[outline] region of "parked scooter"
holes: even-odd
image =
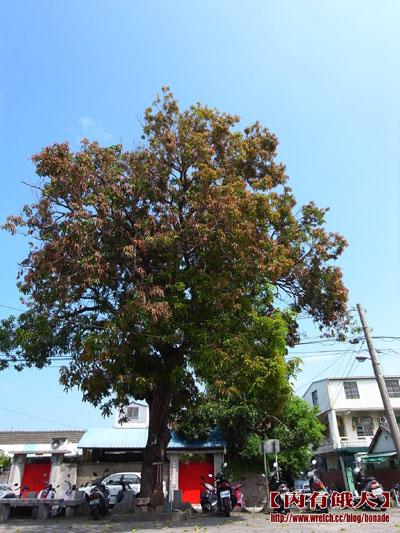
[[[67,488],[62,496],[65,502],[73,499],[76,497],[75,491],[76,493],[77,489],[76,485],[71,483],[70,478],[71,474],[68,474],[68,479],[63,482],[67,484]],[[61,506],[58,510],[58,514],[62,515],[63,517],[65,514],[66,506]]]
[[[4,499],[15,498],[17,497],[15,493],[16,488],[12,489],[8,484],[0,484],[0,499]],[[17,483],[13,486],[17,487],[19,483]]]
[[[54,488],[51,484],[44,480],[41,482],[45,484],[44,490],[43,488],[38,494],[37,498],[40,499],[54,499],[55,497],[56,490],[59,486],[58,484],[56,488]]]
[[[307,477],[309,481],[310,491],[311,495],[315,492],[319,493],[322,495],[316,499],[314,512],[322,512],[329,513],[329,501],[330,497],[329,492],[318,475],[318,468],[316,467],[317,461],[314,459],[311,463],[311,467],[307,473]],[[309,500],[306,503],[306,511],[312,511],[311,506]]]
[[[217,497],[217,504],[220,514],[226,514],[224,515],[229,518],[232,507],[232,490],[230,482],[225,477],[224,469],[227,465],[225,462],[222,466],[222,470],[215,476],[215,482]]]
[[[382,490],[382,487],[376,479],[376,478],[372,476],[368,477],[364,474],[365,465],[360,468],[359,466],[353,469],[353,479],[355,487],[354,494],[354,501],[360,500],[362,492],[368,492],[373,494],[373,497],[368,499],[372,502],[374,502],[377,504],[377,508],[382,508],[382,506],[386,500]],[[363,506],[366,510],[371,508],[367,503]],[[361,458],[358,458],[359,463],[360,462]]]
[[[136,493],[132,490],[129,483],[125,481],[124,480],[124,475],[122,475],[119,481],[120,484],[122,488],[118,491],[115,501],[116,503],[120,503],[123,500],[125,492],[134,492],[134,494],[133,498],[137,497],[136,496]]]
[[[47,480],[42,480],[42,484],[43,482],[45,486],[39,493],[38,492],[37,499],[46,499],[50,500],[55,498],[56,490],[59,486],[58,484],[56,488],[54,488],[52,484],[47,482]],[[59,510],[59,506],[53,506],[49,505],[48,508],[48,515],[50,516],[54,516],[58,514]]]
[[[246,478],[244,476],[241,483],[235,483],[231,484],[232,494],[232,506],[233,508],[237,507],[241,508],[245,508],[245,499],[243,494],[240,489],[244,486],[243,482]]]
[[[103,473],[103,477],[96,477],[92,483],[92,487],[90,491],[89,498],[89,503],[92,517],[96,520],[98,520],[100,516],[104,516],[107,514],[109,506],[110,493],[104,481],[105,475],[108,471],[107,468]],[[97,476],[97,472],[93,472],[93,476]]]
[[[285,493],[289,492],[289,490],[286,481],[279,479],[279,472],[277,469],[277,463],[274,463],[275,470],[271,471],[268,477],[269,488],[269,492],[280,492],[275,498],[275,502],[280,507],[272,509],[274,513],[281,513],[286,514],[289,512],[289,508],[285,508],[285,504],[284,500],[285,498]]]
[[[204,481],[199,483],[202,486],[206,489],[202,491],[200,497],[200,502],[202,509],[202,513],[209,513],[217,509],[217,496],[215,487],[209,483],[206,483],[206,479],[202,476],[200,477]],[[210,473],[209,476],[210,478],[214,478]]]
[[[233,495],[230,482],[226,478],[223,470],[227,465],[225,462],[220,472],[215,475],[215,486],[205,482],[204,476],[200,477],[204,481],[199,483],[206,488],[201,495],[201,504],[203,513],[208,513],[215,510],[229,518],[232,507]],[[210,473],[208,477],[212,478],[213,477]]]
[[[391,497],[394,501],[396,505],[396,506],[400,507],[400,484],[399,482],[394,484],[390,492],[391,496]]]

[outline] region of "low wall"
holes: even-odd
[[[394,469],[388,470],[380,470],[370,470],[366,472],[366,475],[375,477],[377,481],[381,484],[384,490],[387,491],[391,489],[396,482],[397,484],[400,480],[400,474],[399,470]]]
[[[344,491],[346,486],[345,483],[342,472],[337,470],[333,471],[326,471],[321,474],[321,479],[328,490],[334,487],[331,486],[334,485],[335,489],[340,491]]]
[[[244,486],[240,489],[244,496],[245,500],[246,506],[251,507],[261,507],[266,501],[266,486],[265,479],[259,474],[253,473],[244,474],[246,479],[244,481],[238,480],[229,480],[233,483],[243,483]]]

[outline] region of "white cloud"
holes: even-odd
[[[77,127],[71,128],[71,131],[75,137],[78,144],[80,143],[83,138],[87,138],[91,141],[97,141],[101,144],[104,143],[108,143],[113,137],[111,134],[105,131],[104,127],[97,123],[95,119],[91,117],[87,116],[83,116],[77,119],[78,125]]]
[[[78,119],[78,121],[84,129],[92,128],[96,126],[96,124],[95,120],[89,117],[85,116]]]

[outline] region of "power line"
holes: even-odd
[[[298,391],[302,389],[313,382],[317,378],[323,374],[330,368],[340,359],[346,354],[342,354],[330,365],[328,367],[324,368],[324,370],[315,376],[309,381],[300,387],[299,387],[295,390]]]
[[[77,428],[76,426],[72,426],[67,424],[63,424],[55,421],[41,418],[36,416],[21,412],[13,410],[0,406],[0,409],[16,414],[17,414],[42,421],[47,422],[58,425],[84,431],[86,431],[81,428]]]

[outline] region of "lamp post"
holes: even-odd
[[[388,420],[398,460],[400,461],[400,432],[393,409],[390,402],[385,381],[382,373],[380,364],[377,358],[375,349],[372,340],[363,309],[361,304],[357,304],[357,307],[367,343],[370,356],[375,376],[380,392],[386,417]],[[361,362],[369,358],[364,356],[356,356],[357,360]]]

